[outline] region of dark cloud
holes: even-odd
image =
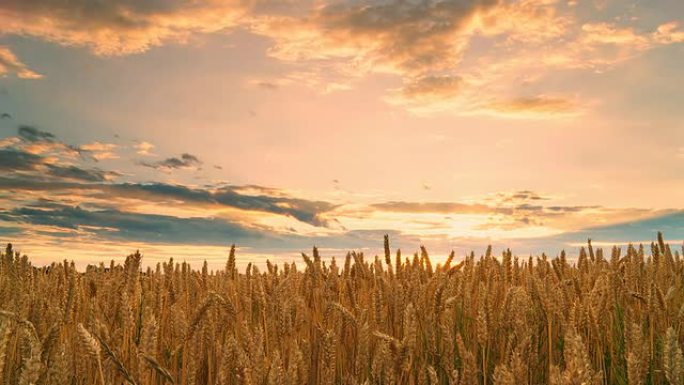
[[[38,167],[43,164],[43,157],[25,152],[20,150],[9,148],[0,148],[0,170],[7,171],[29,171],[34,170]]]
[[[326,221],[320,217],[322,213],[332,210],[335,206],[327,202],[269,195],[262,193],[258,195],[248,195],[240,192],[247,188],[243,186],[229,186],[221,187],[215,190],[195,189],[184,186],[159,183],[149,184],[117,184],[108,186],[108,190],[116,192],[119,196],[127,197],[135,196],[155,201],[166,198],[181,201],[188,204],[214,204],[246,210],[266,212],[294,217],[297,220],[317,226],[327,226]],[[273,193],[272,189],[265,188],[267,192]],[[249,187],[254,190],[254,185]]]
[[[20,234],[22,232],[22,228],[18,227],[17,227],[0,226],[0,236],[12,236]]]
[[[130,213],[112,209],[92,211],[76,207],[72,207],[51,205],[51,208],[24,207],[6,211],[0,211],[0,220],[15,223],[49,226],[67,230],[78,230],[107,239],[147,242],[197,244],[220,244],[224,245],[236,242],[262,238],[261,233],[224,220],[209,218],[181,218],[169,216],[150,214]]]
[[[198,168],[202,165],[202,161],[197,157],[191,154],[184,153],[179,157],[173,157],[154,163],[142,162],[138,163],[143,166],[158,169],[166,170],[175,169],[194,168]]]
[[[527,190],[522,190],[517,192],[507,193],[498,193],[496,196],[496,200],[499,200],[501,202],[506,203],[518,201],[532,201],[549,200],[549,198],[542,196],[535,192]]]
[[[277,83],[266,81],[259,81],[255,84],[258,86],[263,89],[270,90],[276,90],[280,87],[279,86]]]
[[[18,129],[18,137],[27,142],[54,142],[56,138],[52,133],[40,130],[34,127],[25,125],[21,125]]]
[[[12,117],[12,115],[8,113],[5,112],[0,115],[0,119],[11,119]]]
[[[545,210],[549,212],[549,214],[558,213],[558,214],[580,212],[584,210],[596,209],[600,209],[601,206],[594,205],[592,206],[545,206]]]
[[[50,132],[44,131],[32,126],[24,125],[19,125],[17,132],[17,136],[24,144],[31,145],[43,145],[39,152],[48,152],[66,154],[70,156],[76,156],[91,155],[92,152],[79,147],[79,146],[70,145],[58,140],[56,136]],[[96,159],[91,156],[91,159],[97,160]]]
[[[608,245],[656,241],[657,232],[663,232],[666,239],[675,239],[679,244],[684,236],[684,210],[677,211],[653,216],[648,218],[628,221],[620,223],[600,226],[587,227],[582,229],[545,237],[504,240],[498,242],[500,247],[511,247],[515,252],[522,253],[539,254],[544,252],[548,255],[557,255],[563,249],[570,250],[569,257],[573,260],[577,255],[578,245],[586,245],[587,240],[591,239],[596,248],[599,243]],[[676,247],[679,249],[681,243]]]
[[[68,179],[89,182],[103,182],[120,175],[119,173],[111,171],[105,171],[98,169],[92,169],[82,168],[74,165],[60,166],[61,165],[47,163],[45,157],[13,148],[0,148],[0,170],[8,172],[29,172],[36,173],[35,178],[42,178],[46,176],[61,179]]]
[[[117,198],[125,198],[145,200],[155,203],[173,202],[194,205],[217,205],[245,210],[265,212],[293,217],[298,220],[316,226],[327,226],[327,222],[321,215],[337,207],[331,203],[322,201],[314,201],[284,196],[267,195],[276,193],[274,189],[256,186],[225,186],[214,189],[208,189],[190,188],[185,186],[160,183],[139,184],[135,183],[116,183],[106,184],[100,183],[50,182],[20,178],[0,178],[0,188],[10,190],[68,192],[73,192],[84,195],[108,197],[112,199]],[[245,191],[256,191],[259,195],[247,195]]]
[[[677,211],[655,216],[649,218],[609,225],[590,227],[581,230],[569,232],[548,238],[557,242],[570,243],[583,242],[590,238],[595,241],[608,242],[631,242],[640,241],[651,239],[655,240],[658,231],[663,232],[666,236],[673,237],[681,240],[684,236],[684,210],[677,210]]]
[[[543,206],[539,205],[524,204],[520,204],[520,205],[515,206],[515,210],[533,212],[539,212],[543,210],[544,208]]]
[[[34,226],[47,226],[59,232],[52,231],[43,235],[75,239],[80,236],[94,237],[103,240],[192,245],[228,245],[234,242],[243,246],[258,248],[262,252],[302,251],[315,245],[331,248],[348,250],[366,248],[372,245],[382,246],[382,238],[385,233],[390,235],[393,247],[416,247],[420,241],[417,237],[409,236],[395,230],[355,230],[332,235],[320,236],[307,236],[294,233],[286,234],[279,234],[267,228],[250,228],[218,218],[185,218],[163,215],[122,212],[116,209],[90,210],[78,207],[48,203],[8,210],[0,210],[0,222],[12,223],[23,227],[0,227],[0,235],[15,235],[27,230],[36,233],[42,233],[41,229]]]
[[[469,19],[477,12],[498,4],[497,0],[466,0],[464,1],[423,1],[415,2],[395,1],[379,3],[337,3],[326,6],[322,9],[319,18],[321,25],[331,34],[340,34],[359,43],[368,43],[372,41],[375,48],[375,60],[389,64],[408,71],[421,73],[443,69],[451,69],[460,58],[460,48],[458,42],[458,35],[466,26]]]
[[[98,169],[86,169],[71,165],[65,167],[53,165],[47,165],[47,168],[49,175],[59,178],[63,178],[77,180],[87,182],[102,182],[121,175],[120,173],[109,171],[105,171]]]

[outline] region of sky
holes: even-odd
[[[517,255],[572,253],[590,237],[598,245],[651,242],[659,229],[675,246],[684,243],[684,72],[684,3],[680,0],[391,0],[387,1],[191,0],[7,0],[0,2],[0,240],[11,243],[38,264],[73,258],[80,266],[120,258],[139,248],[149,264],[169,258],[222,265],[231,244],[237,244],[239,262],[288,261],[317,245],[324,256],[343,257],[350,249],[379,254],[384,234],[407,255],[424,245],[435,255],[480,253],[491,243],[497,253],[509,246]]]

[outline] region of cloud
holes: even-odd
[[[45,131],[42,131],[32,126],[20,125],[18,129],[18,137],[25,141],[33,143],[38,142],[54,142],[56,138],[53,134]]]
[[[587,227],[550,236],[520,240],[513,242],[520,246],[520,250],[535,252],[544,252],[548,253],[555,249],[556,250],[585,246],[588,239],[592,239],[592,244],[596,247],[609,247],[615,245],[624,245],[630,243],[637,244],[643,242],[647,244],[656,240],[657,232],[662,232],[666,239],[673,236],[678,242],[682,242],[681,236],[684,232],[684,211],[678,209],[677,211],[656,215],[651,215],[645,218],[629,219],[605,225]]]
[[[96,160],[115,159],[120,157],[114,152],[118,147],[116,144],[110,143],[104,143],[96,141],[91,143],[85,144],[79,147],[81,150],[86,151]]]
[[[485,214],[492,213],[493,208],[483,204],[472,204],[452,202],[416,202],[394,201],[372,204],[371,207],[378,210],[385,211],[413,213],[431,213],[454,214]]]
[[[572,101],[568,99],[554,97],[540,96],[532,97],[520,97],[508,100],[499,101],[493,102],[484,108],[495,113],[511,116],[519,116],[528,117],[554,115],[573,115],[579,113],[579,107]]]
[[[276,43],[268,52],[273,57],[290,62],[306,62],[313,65],[328,63],[332,60],[337,60],[339,65],[334,69],[342,73],[379,72],[400,74],[411,78],[437,75],[438,71],[453,70],[459,62],[475,24],[476,15],[484,13],[497,6],[498,0],[467,0],[463,1],[433,1],[413,2],[395,1],[323,3],[320,7],[312,9],[304,16],[276,16],[256,17],[252,25],[253,32],[273,38]]]
[[[11,174],[18,172],[33,174],[33,177],[39,179],[45,176],[60,179],[65,179],[89,182],[101,182],[113,179],[121,174],[111,171],[104,171],[99,169],[85,168],[73,165],[61,165],[54,163],[58,160],[52,157],[47,157],[18,148],[12,147],[0,148],[0,169]],[[32,143],[41,141],[35,138],[47,138],[51,144],[53,139],[52,134],[38,131],[24,130],[24,135],[28,132],[33,133],[27,138],[36,139]]]
[[[508,193],[499,193],[495,194],[495,199],[505,203],[514,202],[536,201],[540,201],[549,200],[550,198],[541,195],[533,191],[527,190],[521,190]]]
[[[402,89],[390,88],[386,101],[415,113],[495,114],[506,117],[552,118],[578,115],[587,107],[565,97],[544,96],[546,89],[567,69],[604,72],[657,46],[684,41],[684,34],[675,22],[666,22],[650,30],[617,23],[612,18],[604,21],[591,20],[559,1],[536,0],[512,1],[391,1],[325,2],[304,15],[254,17],[252,32],[272,38],[275,43],[267,52],[271,56],[292,65],[305,67],[313,79],[308,82],[320,87],[320,83],[351,84],[358,79],[373,73],[394,74],[401,78]],[[531,96],[519,95],[521,83],[535,83],[538,94]],[[560,94],[576,94],[571,85]],[[483,105],[482,99],[495,102]]]
[[[411,104],[416,105],[433,104],[452,99],[458,96],[463,86],[463,78],[451,75],[430,75],[411,80],[400,89],[397,94],[387,99],[390,103],[401,104]]]
[[[421,243],[417,237],[394,230],[355,230],[326,235],[305,236],[294,234],[277,234],[266,229],[252,228],[220,218],[202,217],[183,218],[166,215],[124,212],[116,209],[87,209],[77,206],[71,206],[48,204],[17,208],[10,210],[0,210],[0,222],[12,223],[13,227],[0,227],[0,235],[10,235],[15,239],[24,237],[34,239],[36,234],[46,236],[53,241],[57,238],[71,239],[75,242],[84,241],[93,242],[114,241],[119,243],[126,242],[140,242],[151,248],[154,244],[183,245],[212,245],[227,246],[233,243],[267,253],[302,250],[318,245],[330,249],[347,250],[357,248],[366,248],[374,244],[381,248],[383,234],[390,234],[393,247],[416,247]]]
[[[165,1],[145,0],[136,1],[116,0],[94,2],[89,0],[63,1],[39,0],[28,1],[18,0],[5,0],[0,3],[0,34],[11,34],[36,37],[63,45],[71,46],[86,47],[98,55],[121,55],[145,52],[152,47],[168,43],[183,43],[192,38],[193,34],[215,33],[235,27],[247,9],[247,2],[236,0],[204,0],[200,1],[180,0]]]
[[[160,183],[111,183],[107,184],[75,183],[67,181],[57,182],[47,182],[16,178],[0,178],[0,187],[7,190],[33,192],[46,191],[52,191],[54,195],[67,194],[73,194],[84,197],[105,197],[109,202],[121,199],[137,199],[157,205],[167,205],[171,203],[193,206],[212,206],[236,208],[242,210],[262,212],[293,217],[302,222],[317,226],[325,227],[329,223],[323,218],[324,214],[334,209],[336,205],[323,201],[315,201],[278,195],[278,190],[267,188],[255,189],[259,186],[228,186],[212,189],[191,188],[186,186]],[[80,180],[91,181],[85,177]],[[248,194],[252,191],[261,191],[256,193]]]
[[[146,167],[163,170],[183,169],[194,168],[198,168],[203,164],[196,156],[187,153],[183,153],[180,157],[173,157],[157,162],[152,163],[144,162],[140,162],[139,164]]]
[[[22,233],[22,228],[18,227],[0,226],[0,236],[4,237],[11,236],[16,236]]]
[[[17,132],[17,136],[8,138],[3,144],[13,146],[31,154],[40,155],[50,154],[62,158],[75,158],[83,155],[88,152],[76,146],[70,145],[58,140],[55,135],[49,132],[41,130],[35,127],[26,125],[20,125]]]
[[[464,221],[471,223],[469,229],[478,232],[487,232],[493,230],[508,232],[519,230],[536,228],[545,232],[555,232],[573,230],[584,227],[589,220],[593,223],[617,223],[622,221],[633,220],[673,212],[669,210],[658,210],[627,208],[612,208],[596,205],[565,205],[551,204],[552,199],[532,191],[524,190],[512,192],[498,193],[470,202],[423,202],[395,201],[376,203],[369,206],[370,210],[388,213],[402,213],[417,220],[424,220],[425,216],[433,216],[443,223],[443,218],[437,216],[464,216]]]
[[[256,80],[255,85],[263,89],[268,90],[276,90],[280,88],[280,86],[277,82],[265,81],[261,80],[263,81],[257,81]]]
[[[258,195],[249,195],[243,191],[247,189],[254,190],[256,186],[226,186],[211,190],[195,189],[184,186],[159,183],[149,184],[121,184],[109,186],[109,190],[118,194],[130,197],[134,196],[154,201],[165,198],[175,199],[191,204],[198,204],[219,205],[246,210],[259,211],[291,216],[300,221],[317,226],[326,226],[326,221],[321,218],[322,214],[333,209],[334,205],[326,202],[271,195],[266,194],[275,194],[276,190],[268,188],[260,189]]]
[[[447,1],[415,1],[329,2],[311,10],[306,16],[277,16],[255,17],[251,31],[272,38],[276,44],[267,52],[270,56],[289,63],[304,65],[308,68],[327,68],[321,74],[325,81],[343,82],[373,73],[397,74],[403,81],[403,89],[391,91],[388,102],[418,111],[423,107],[431,105],[441,106],[427,110],[448,110],[471,111],[473,94],[481,98],[482,71],[490,71],[492,61],[469,68],[465,60],[474,38],[492,39],[492,53],[513,55],[517,45],[547,44],[565,33],[569,25],[568,17],[558,15],[554,2],[538,0],[515,1],[481,0]],[[497,41],[501,35],[508,39],[506,48]],[[463,108],[453,109],[454,103]],[[483,53],[477,51],[475,58]],[[444,101],[453,101],[449,106]]]
[[[38,166],[42,165],[44,160],[43,157],[14,149],[8,149],[2,148],[0,151],[0,170],[7,171],[24,171],[35,170]]]
[[[324,201],[315,201],[288,196],[278,189],[256,185],[235,185],[211,186],[203,188],[163,183],[113,183],[116,179],[122,176],[119,172],[88,167],[73,163],[79,160],[68,159],[42,151],[28,151],[38,146],[59,146],[76,151],[98,155],[114,149],[116,145],[94,142],[78,147],[62,143],[51,133],[29,126],[19,126],[17,137],[4,141],[5,147],[0,147],[0,168],[8,177],[0,179],[0,186],[17,192],[22,191],[27,193],[48,191],[55,196],[69,196],[78,199],[101,199],[110,203],[119,200],[143,200],[148,206],[169,205],[183,205],[193,208],[220,207],[285,216],[316,227],[327,227],[329,222],[322,216],[336,207],[332,204]],[[184,153],[179,156],[152,163],[144,163],[145,166],[165,170],[199,167],[202,163],[195,155]],[[15,196],[19,201],[21,205],[22,196]]]
[[[372,208],[384,211],[404,212],[411,213],[432,213],[455,214],[479,214],[510,213],[512,208],[519,207],[526,209],[533,207],[529,205],[529,202],[536,202],[549,200],[550,199],[535,192],[527,190],[522,190],[518,191],[497,193],[492,196],[481,199],[481,202],[470,203],[456,202],[417,202],[395,201],[376,203],[371,205]],[[543,206],[534,206],[540,209]]]
[[[669,22],[659,25],[657,29],[652,36],[654,41],[658,42],[660,44],[666,44],[679,43],[684,42],[684,31],[678,31],[679,25],[677,22]]]
[[[24,79],[37,79],[42,78],[42,75],[30,69],[22,62],[17,57],[7,46],[0,46],[0,77],[8,75],[15,75],[19,78]],[[1,32],[2,27],[0,27]]]
[[[50,164],[46,165],[49,175],[54,177],[74,180],[88,182],[102,182],[113,179],[121,175],[120,173],[109,171],[105,171],[98,169],[86,169],[71,165],[72,166],[60,166]]]
[[[134,149],[135,149],[137,154],[143,156],[147,156],[154,155],[150,152],[155,146],[151,143],[144,141],[137,143],[134,145]]]
[[[261,233],[224,220],[211,218],[180,218],[172,216],[123,212],[115,209],[103,210],[89,210],[78,207],[71,207],[56,205],[52,205],[48,208],[36,207],[23,207],[5,211],[0,211],[0,220],[12,223],[16,223],[34,226],[47,226],[67,230],[74,230],[106,239],[147,242],[154,243],[211,244],[220,244],[225,245],[250,239],[257,239],[263,237]]]
[[[567,242],[583,242],[590,238],[596,241],[611,242],[633,242],[650,238],[654,240],[658,230],[669,236],[680,237],[684,232],[684,210],[679,210],[674,212],[650,217],[645,219],[626,221],[620,223],[608,225],[590,227],[577,231],[570,232],[560,235],[554,238]]]
[[[94,3],[87,0],[60,2],[48,0],[8,0],[0,3],[0,34],[31,36],[69,46],[87,47],[96,55],[124,55],[144,52],[155,46],[192,41],[199,35],[241,29],[265,38],[271,43],[265,54],[282,62],[287,73],[272,81],[252,81],[256,86],[271,90],[289,85],[304,85],[324,93],[353,88],[356,82],[372,74],[394,74],[401,87],[389,86],[384,101],[416,113],[495,114],[505,117],[553,118],[577,115],[586,107],[564,97],[544,96],[556,79],[565,70],[604,72],[656,47],[684,41],[684,32],[674,20],[648,26],[631,25],[602,13],[591,19],[566,2],[553,0],[431,0],[415,1],[389,0],[294,2],[287,1],[203,0],[142,1],[114,0]],[[521,95],[521,82],[538,86],[533,95]],[[572,85],[558,94],[576,94]]]

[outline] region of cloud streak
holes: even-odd
[[[45,226],[66,231],[71,230],[81,232],[82,236],[87,235],[109,239],[141,242],[221,245],[263,238],[263,234],[224,220],[209,218],[181,218],[164,215],[133,213],[123,212],[115,209],[103,210],[88,210],[78,207],[54,206],[48,208],[36,207],[22,207],[7,211],[0,211],[0,220],[13,223],[35,226]]]
[[[140,162],[139,164],[143,166],[160,170],[165,170],[167,171],[177,169],[181,169],[200,168],[203,162],[199,158],[194,155],[186,153],[182,153],[179,157],[171,157],[158,162],[151,163],[147,162]]]
[[[162,205],[166,203],[177,202],[188,205],[195,206],[199,205],[228,207],[242,210],[262,212],[290,216],[300,221],[316,226],[326,226],[327,222],[322,216],[333,209],[335,205],[322,201],[313,201],[295,198],[262,194],[252,195],[241,193],[243,186],[226,186],[210,190],[160,183],[148,183],[144,184],[132,183],[90,184],[75,183],[66,181],[60,183],[31,180],[19,178],[0,178],[0,186],[5,189],[16,191],[38,192],[51,190],[55,192],[74,194],[78,196],[107,197],[111,201],[117,199],[136,199]]]
[[[42,77],[42,75],[30,69],[6,46],[0,46],[0,77],[10,75],[14,75],[22,79],[38,79]]]

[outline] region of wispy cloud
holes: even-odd
[[[508,231],[527,228],[537,228],[555,232],[567,231],[582,228],[589,218],[595,223],[615,223],[623,221],[660,215],[671,212],[671,210],[657,210],[626,208],[611,208],[598,205],[561,205],[553,203],[552,199],[531,191],[519,191],[508,193],[498,193],[488,197],[484,197],[474,202],[425,202],[393,201],[371,204],[372,209],[392,213],[405,213],[411,215],[416,215],[418,220],[425,220],[425,215],[429,214],[436,218],[440,216],[479,216],[479,220],[472,223],[471,230],[501,230]]]
[[[67,179],[89,182],[101,182],[113,179],[122,175],[120,173],[112,171],[105,171],[98,169],[84,169],[74,165],[66,166],[60,166],[51,164],[47,164],[46,166],[50,176]]]
[[[40,130],[32,126],[20,125],[18,129],[18,137],[25,141],[33,143],[40,142],[56,142],[56,137],[52,133]]]
[[[81,184],[68,182],[58,183],[49,183],[18,178],[0,178],[0,186],[16,191],[45,191],[53,189],[57,196],[58,192],[92,197],[105,196],[112,202],[118,199],[136,199],[159,205],[178,203],[193,206],[210,206],[229,207],[242,210],[264,212],[282,215],[290,216],[300,221],[316,226],[326,226],[326,221],[322,215],[330,211],[336,206],[325,201],[314,201],[284,196],[275,189],[260,189],[258,194],[249,193],[254,190],[254,186],[226,186],[209,189],[193,188],[185,186],[160,183],[144,183]]]
[[[50,155],[63,157],[74,158],[83,155],[85,151],[77,146],[67,144],[57,139],[55,135],[49,132],[41,130],[35,127],[26,125],[20,125],[17,132],[17,136],[5,139],[5,144],[15,147],[32,154],[41,155]]]
[[[122,175],[114,171],[105,171],[100,169],[70,163],[78,156],[85,155],[96,160],[113,158],[117,156],[112,151],[116,146],[98,142],[87,144],[81,147],[68,144],[61,141],[52,133],[38,129],[32,126],[20,125],[17,131],[17,136],[5,138],[0,144],[0,168],[10,173],[21,172],[38,180],[47,178],[73,180],[89,182],[99,182],[111,180]]]
[[[485,109],[504,116],[533,117],[560,116],[570,116],[578,114],[581,111],[579,106],[570,99],[556,97],[540,96],[532,97],[520,97],[508,100],[498,101],[493,102],[485,107]]]
[[[148,162],[140,162],[139,164],[143,166],[161,170],[188,169],[201,167],[203,162],[196,156],[188,153],[184,153],[177,157],[172,157],[156,162],[152,163]]]
[[[96,142],[85,144],[79,147],[81,150],[89,152],[94,159],[97,160],[114,159],[119,158],[119,155],[115,152],[118,147],[118,145],[111,143]]]
[[[42,75],[30,69],[6,46],[0,46],[0,77],[10,75],[14,75],[22,79],[38,79],[42,77]]]
[[[79,207],[58,206],[52,205],[48,207],[22,207],[0,213],[0,219],[8,222],[31,225],[46,226],[59,229],[82,231],[81,235],[85,234],[110,239],[159,243],[206,244],[223,244],[256,239],[264,235],[255,231],[221,219],[203,218],[181,218],[164,215],[123,212],[115,209],[101,210],[86,210]]]
[[[151,152],[154,147],[155,149],[155,145],[149,142],[145,141],[142,141],[137,143],[133,146],[136,151],[137,154],[143,156],[152,156],[155,155]]]
[[[53,159],[15,149],[0,149],[0,169],[10,173],[19,172],[29,172],[34,177],[39,179],[45,177],[92,182],[100,182],[110,180],[121,175],[113,171],[105,171],[94,168],[83,168],[73,165],[59,165],[51,163],[55,160]]]

